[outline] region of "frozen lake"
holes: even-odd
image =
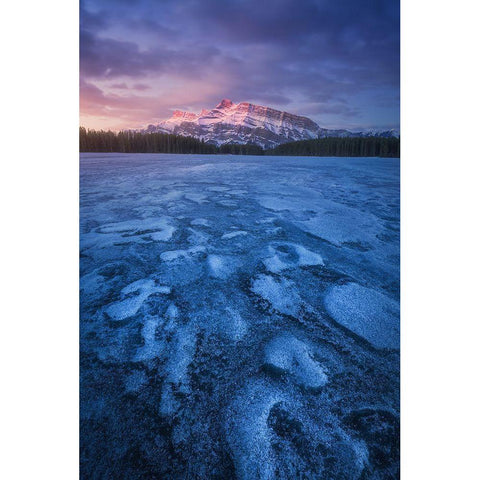
[[[80,198],[81,425],[81,477],[87,479],[278,479],[311,478],[355,480],[399,478],[399,159],[365,158],[262,157],[140,154],[81,154]]]

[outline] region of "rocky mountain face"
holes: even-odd
[[[286,142],[332,136],[363,136],[367,134],[360,132],[355,133],[345,130],[332,130],[319,127],[316,123],[304,116],[300,116],[266,107],[244,102],[236,104],[228,99],[223,99],[216,107],[210,110],[204,109],[198,114],[178,110],[174,111],[171,118],[156,125],[149,125],[145,132],[162,132],[195,137],[218,146],[228,143],[251,143],[259,145],[265,148],[271,148]],[[377,133],[374,135],[388,136]]]

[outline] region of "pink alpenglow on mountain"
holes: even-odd
[[[353,132],[343,129],[331,129],[323,128],[307,117],[297,115],[267,107],[244,102],[236,104],[229,99],[224,99],[212,110],[204,109],[198,114],[179,110],[174,111],[172,117],[156,125],[149,125],[145,132],[161,132],[194,137],[218,146],[231,143],[245,144],[249,143],[258,145],[266,149],[288,142],[326,137],[378,136],[385,137],[399,137],[397,130]]]
[[[148,125],[147,132],[163,132],[196,137],[210,143],[221,145],[227,143],[253,143],[266,148],[273,147],[282,143],[292,141],[316,138],[325,130],[321,128],[309,118],[284,112],[267,107],[244,102],[236,104],[228,99],[223,99],[216,107],[210,110],[204,109],[198,114],[175,110],[171,118],[156,125]]]

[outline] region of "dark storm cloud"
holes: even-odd
[[[102,38],[84,29],[80,34],[80,43],[81,49],[80,56],[82,73],[89,77],[100,77],[112,78],[120,76],[137,77],[142,77],[149,73],[157,73],[200,74],[204,67],[205,63],[211,61],[212,57],[220,53],[215,47],[205,46],[197,46],[190,49],[176,50],[161,46],[154,47],[146,51],[142,51],[137,44],[131,41],[123,41],[107,38]]]
[[[81,76],[91,83],[105,79],[131,79],[144,85],[150,85],[153,79],[175,75],[199,82],[199,89],[204,78],[217,74],[219,79],[216,94],[205,93],[205,107],[225,96],[237,101],[249,100],[274,106],[288,105],[289,111],[323,117],[337,123],[358,116],[366,124],[382,123],[398,124],[399,64],[399,0],[345,0],[341,1],[309,0],[210,0],[154,1],[84,0],[81,5]]]

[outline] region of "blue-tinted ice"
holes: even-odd
[[[399,159],[85,154],[81,155],[81,303],[81,477],[87,479],[388,479],[398,478],[399,462]]]

